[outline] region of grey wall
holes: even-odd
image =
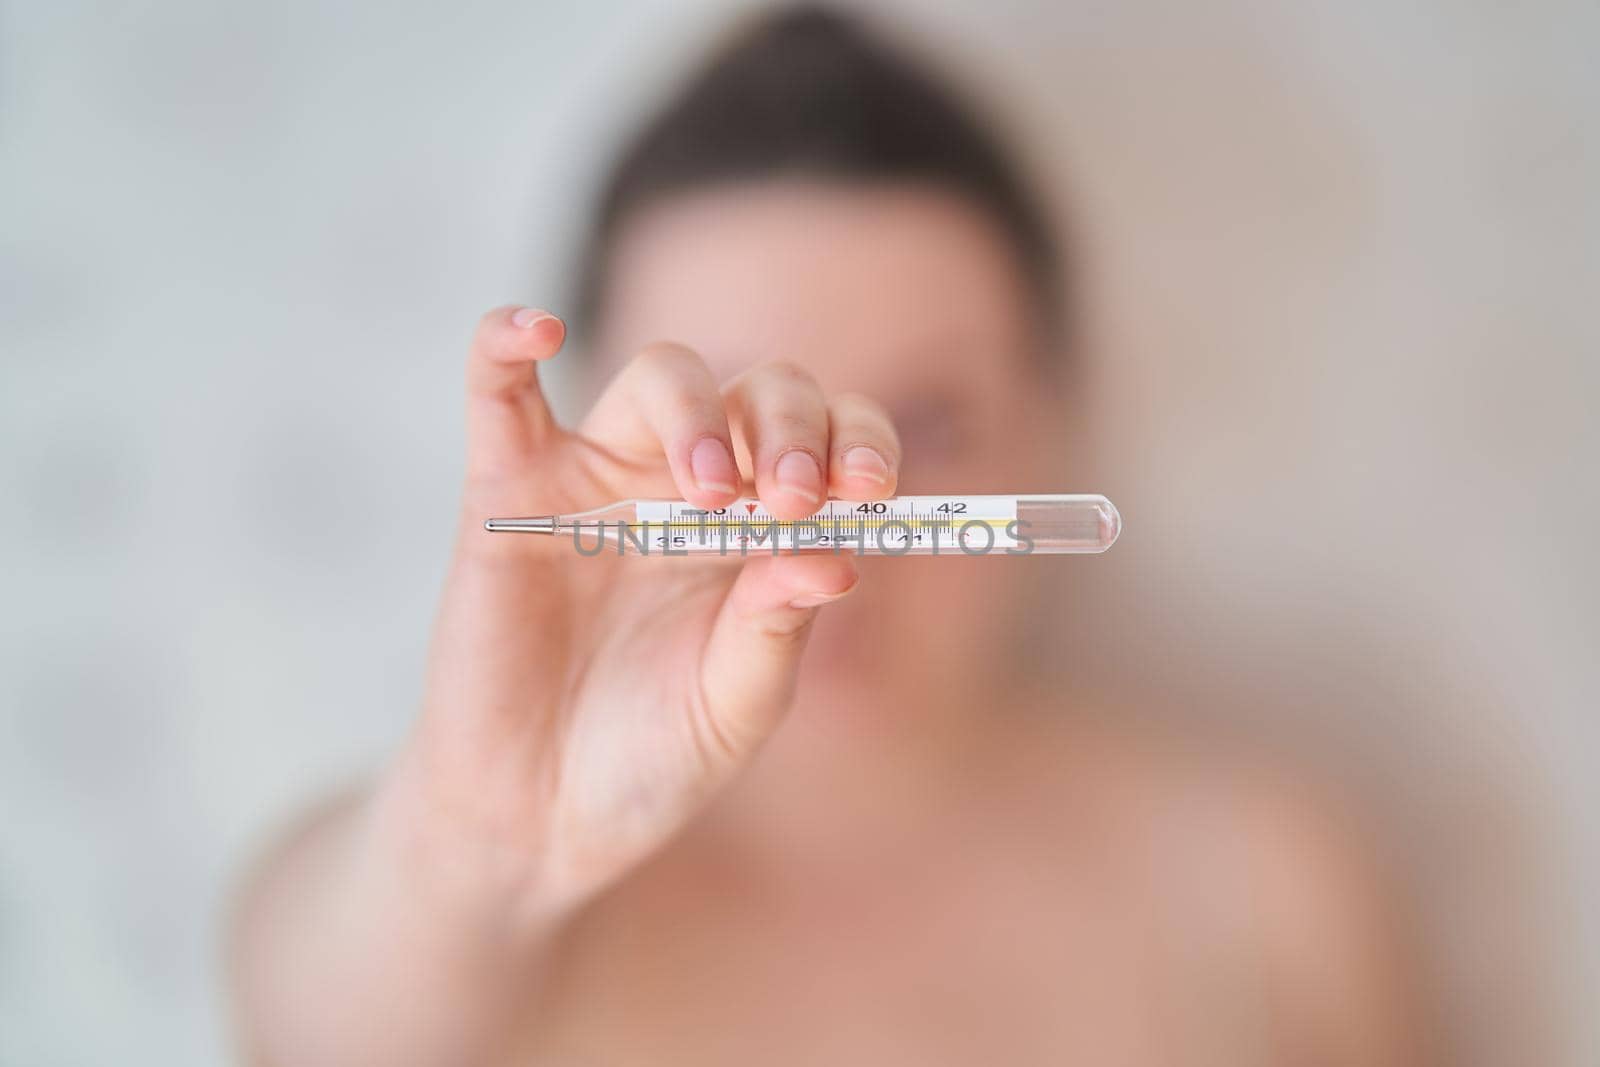
[[[461,348],[480,309],[511,299],[561,306],[564,263],[589,178],[623,121],[683,60],[717,12],[684,4],[102,3],[67,0],[0,10],[0,1064],[213,1063],[225,1055],[216,940],[228,887],[265,832],[313,793],[377,763],[407,723],[454,512]],[[1471,827],[1492,823],[1545,861],[1540,912],[1576,969],[1600,938],[1583,890],[1598,884],[1596,695],[1596,321],[1600,9],[1585,5],[1145,3],[902,5],[928,46],[1004,101],[1050,185],[1069,189],[1088,268],[1097,446],[1078,470],[1123,506],[1129,533],[1082,593],[1100,606],[1095,629],[1064,618],[1062,634],[1082,644],[1084,688],[1277,729],[1391,796],[1395,838],[1447,872],[1474,872]],[[1464,1017],[1494,1000],[1473,982],[1477,939],[1446,935]],[[1594,972],[1568,971],[1564,995],[1592,993]]]

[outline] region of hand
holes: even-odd
[[[421,724],[388,784],[445,852],[461,844],[494,855],[527,909],[540,913],[578,903],[637,864],[687,821],[768,737],[790,704],[802,648],[818,606],[849,593],[858,579],[850,556],[818,553],[734,560],[580,557],[568,540],[484,532],[487,517],[576,512],[626,498],[678,496],[706,509],[725,506],[749,483],[776,518],[800,518],[814,513],[827,496],[867,501],[893,495],[900,456],[895,432],[883,408],[861,395],[826,397],[809,373],[788,363],[758,366],[720,388],[700,356],[676,344],[651,345],[620,372],[576,432],[557,426],[540,391],[535,364],[556,354],[566,332],[557,317],[509,306],[486,314],[477,329],[468,365],[468,464],[459,539],[438,617]]]

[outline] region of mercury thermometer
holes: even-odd
[[[679,500],[626,500],[578,514],[487,519],[487,531],[568,536],[582,555],[594,556],[606,552],[643,555],[719,554],[733,556],[819,551],[868,555],[1017,555],[1103,552],[1115,542],[1121,530],[1121,515],[1106,497],[1094,494],[984,495],[905,495],[871,502],[828,501],[815,514],[803,519],[775,519],[756,498],[744,497],[722,508],[704,509]]]

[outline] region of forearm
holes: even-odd
[[[449,831],[425,806],[415,791],[392,775],[376,788],[350,797],[315,816],[265,862],[243,895],[234,930],[234,985],[239,1027],[250,1060],[266,1067],[376,1064],[397,1067],[491,1063],[509,1040],[511,1023],[539,978],[542,958],[560,922],[556,914],[531,914],[519,872],[528,862]]]

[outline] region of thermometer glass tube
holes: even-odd
[[[1107,497],[1089,494],[972,495],[967,494],[900,496],[873,502],[829,501],[808,519],[775,520],[755,498],[741,498],[726,507],[708,510],[675,500],[629,500],[581,513],[486,520],[487,531],[569,536],[581,555],[608,553],[673,556],[717,554],[733,557],[811,551],[893,556],[920,555],[964,556],[1099,553],[1110,547],[1121,531],[1121,516]]]

